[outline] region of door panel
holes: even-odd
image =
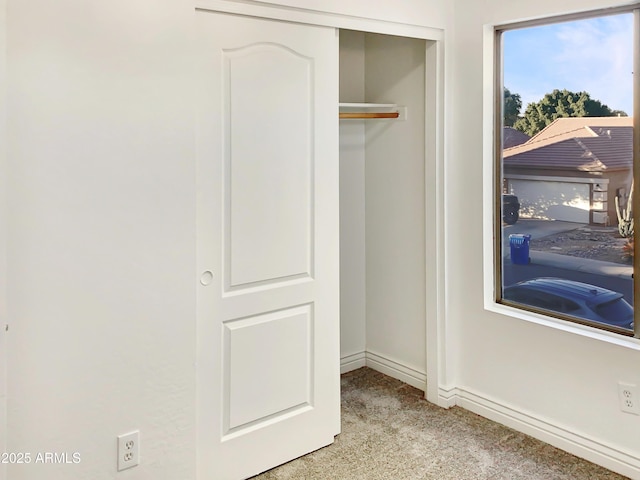
[[[228,136],[226,156],[229,191],[227,193],[227,239],[225,251],[230,265],[228,286],[232,288],[257,282],[272,282],[289,277],[310,275],[311,247],[311,205],[313,154],[313,107],[312,88],[313,60],[279,45],[261,43],[223,53],[225,64],[225,104],[226,118],[223,129]]]
[[[334,29],[209,12],[197,11],[198,121],[197,135],[198,169],[198,267],[201,275],[198,296],[198,478],[239,479],[248,477],[331,443],[339,428],[339,273],[337,36]]]
[[[225,378],[229,383],[224,390],[229,392],[227,411],[229,427],[227,431],[231,433],[264,419],[310,406],[314,403],[311,394],[310,381],[312,377],[310,340],[312,315],[311,304],[225,323],[225,339],[226,373]],[[281,351],[274,356],[273,345]]]

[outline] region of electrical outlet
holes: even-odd
[[[637,386],[636,385],[619,382],[618,387],[619,400],[620,404],[620,409],[624,412],[640,415],[640,399]]]
[[[139,452],[140,444],[139,431],[134,431],[129,433],[117,436],[118,444],[118,471],[120,471],[139,465]]]

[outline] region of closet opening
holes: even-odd
[[[426,389],[426,267],[425,210],[426,206],[425,163],[426,50],[428,41],[420,39],[347,30],[340,30],[340,47],[340,179],[341,373],[367,366],[421,389]]]

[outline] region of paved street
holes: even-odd
[[[503,281],[505,286],[533,278],[546,276],[563,278],[593,284],[616,291],[621,292],[629,303],[633,305],[633,279],[631,278],[632,268],[629,266],[583,259],[578,257],[530,251],[531,263],[527,265],[513,265],[510,258],[509,234],[527,234],[532,236],[532,242],[545,236],[581,228],[584,224],[568,222],[523,219],[512,225],[503,225],[503,252],[505,257],[503,264]]]

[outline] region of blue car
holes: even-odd
[[[540,277],[515,284],[504,289],[503,298],[510,301],[572,316],[582,319],[631,330],[633,330],[633,307],[623,298],[623,294],[598,286],[565,279],[549,277]]]

